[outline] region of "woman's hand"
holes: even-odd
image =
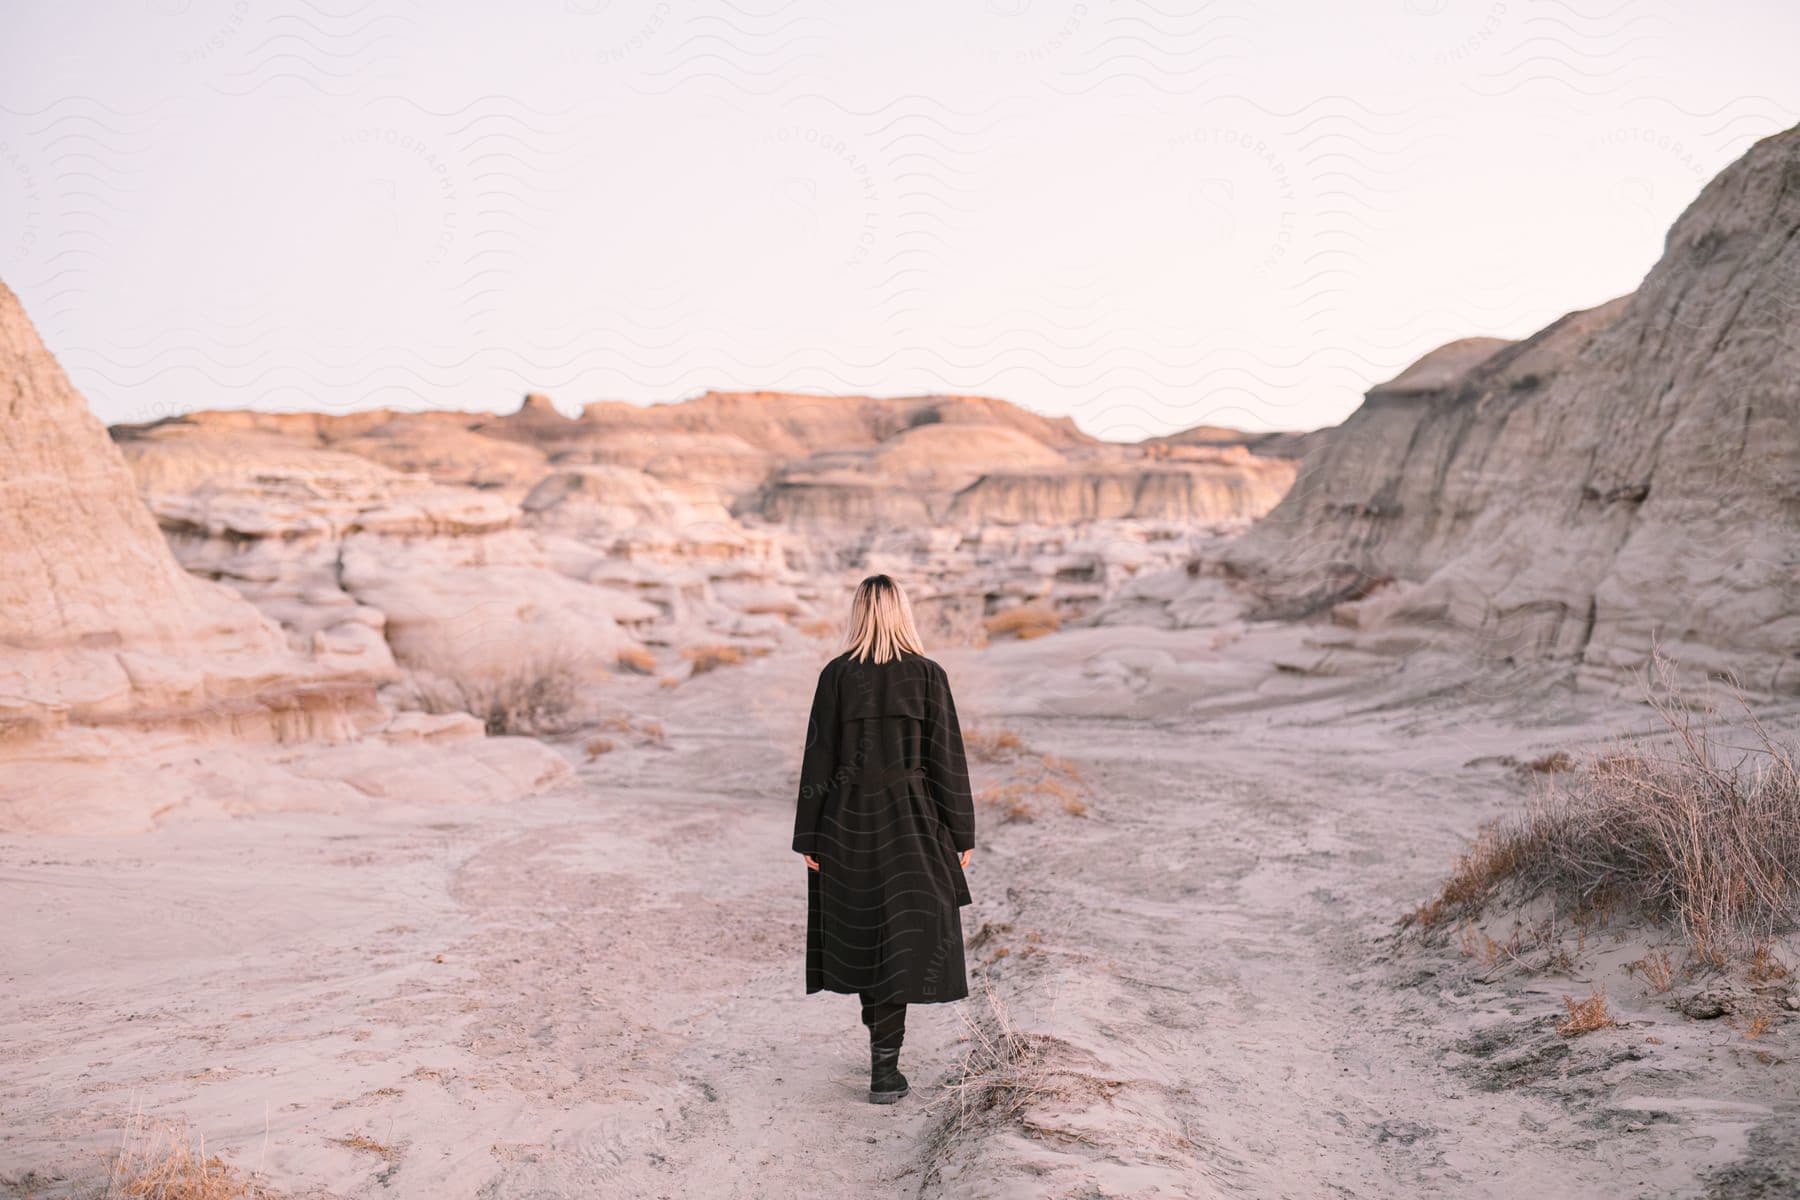
[[[803,855],[804,861],[809,870],[817,871],[820,870],[820,865],[816,859],[810,855]]]
[[[960,857],[960,866],[964,869],[968,868],[973,852],[973,848],[962,851]]]

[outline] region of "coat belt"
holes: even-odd
[[[857,780],[858,787],[865,791],[878,791],[909,780],[925,780],[926,774],[923,766],[891,772],[878,776],[871,772],[864,772]]]

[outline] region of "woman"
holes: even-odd
[[[800,782],[793,849],[804,856],[808,872],[807,989],[859,994],[871,1041],[871,1103],[894,1103],[910,1090],[898,1067],[907,1004],[950,1002],[968,995],[959,908],[970,900],[964,874],[974,847],[974,817],[962,739],[947,677],[939,665],[924,656],[907,600],[899,585],[885,574],[867,577],[855,591],[844,652],[823,667],[813,701]]]

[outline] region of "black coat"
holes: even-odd
[[[860,992],[876,1003],[931,1003],[962,999],[968,992],[959,909],[970,897],[957,854],[974,846],[974,815],[962,738],[947,678],[938,663],[910,653],[884,664],[858,663],[845,654],[822,669],[813,701],[801,776],[793,850],[813,856],[821,865],[808,876],[807,991]]]

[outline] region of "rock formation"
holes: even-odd
[[[231,589],[196,578],[177,563],[143,502],[126,463],[45,347],[12,291],[0,283],[0,455],[6,466],[0,485],[0,733],[11,742],[67,726],[184,722],[259,722],[290,734],[298,722],[341,737],[374,717],[373,675],[312,661],[293,652],[279,629]]]
[[[113,431],[180,560],[198,575],[230,584],[282,625],[295,649],[387,670],[401,684],[485,674],[555,646],[599,672],[620,656],[742,638],[757,652],[829,618],[837,576],[882,559],[914,579],[934,581],[919,603],[936,638],[980,637],[983,618],[998,607],[1034,601],[1079,618],[1132,574],[1181,561],[1194,528],[1238,527],[1276,503],[1296,464],[1251,453],[1244,443],[1269,437],[1214,430],[1192,440],[1123,445],[1097,442],[1074,427],[983,396],[822,397],[780,393],[709,393],[686,402],[646,407],[596,403],[572,418],[535,393],[507,415],[446,413],[283,414],[208,412]]]
[[[1800,184],[1799,128],[1764,140],[1709,184],[1672,228],[1662,257],[1633,296],[1567,317],[1517,345],[1472,339],[1436,351],[1370,395],[1309,463],[1286,498],[1224,559],[1223,570],[1250,583],[1265,615],[1298,614],[1332,606],[1341,621],[1389,631],[1432,628],[1471,639],[1488,658],[1547,658],[1577,665],[1581,677],[1617,683],[1647,661],[1655,645],[1691,668],[1734,675],[1753,691],[1800,694]]]
[[[228,443],[199,439],[138,460],[164,525],[159,529],[122,454],[72,387],[9,289],[0,283],[0,650],[0,829],[103,831],[143,828],[177,812],[349,806],[376,795],[415,801],[498,799],[544,786],[568,772],[559,755],[526,738],[484,738],[480,723],[465,715],[396,714],[378,700],[377,686],[396,677],[379,611],[360,606],[332,583],[333,569],[321,564],[283,589],[271,574],[212,558],[257,541],[308,544],[361,494],[386,486],[395,472],[358,456],[315,450],[312,474],[299,478],[294,444],[271,427],[248,421]],[[365,525],[406,524],[429,507],[390,490],[382,508],[358,516]],[[183,564],[172,554],[165,529],[199,552]],[[482,494],[460,489],[449,503],[459,512]],[[284,747],[309,746],[305,763],[295,764]]]

